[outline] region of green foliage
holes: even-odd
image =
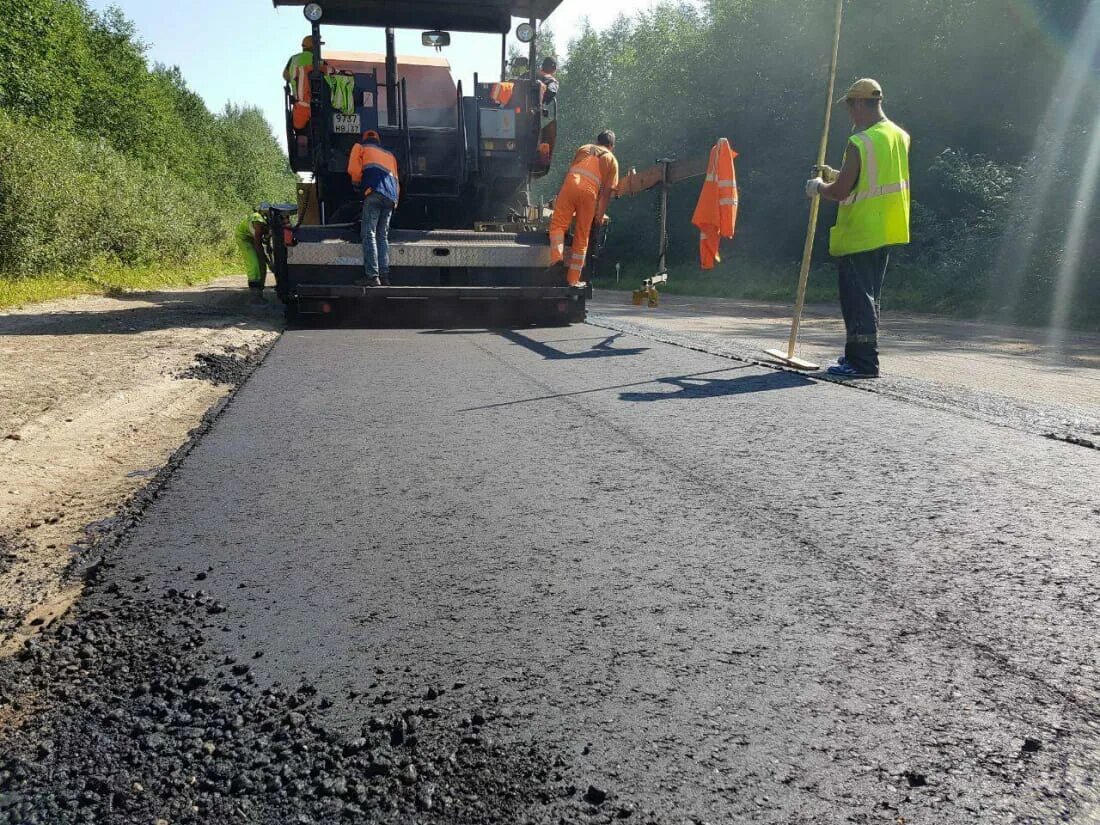
[[[167,173],[150,171],[107,144],[0,117],[0,272],[11,277],[47,272],[78,273],[94,260],[108,259],[129,265],[189,262],[225,239],[228,217],[213,197],[190,187]]]
[[[857,77],[876,76],[887,90],[887,114],[913,134],[914,243],[896,254],[888,290],[905,291],[907,305],[969,315],[993,307],[1023,321],[1046,319],[1068,221],[1066,210],[1029,200],[1043,167],[1030,153],[1061,152],[1054,191],[1076,191],[1098,101],[1091,86],[1082,101],[1056,101],[1067,51],[1049,35],[1060,29],[1069,40],[1086,4],[1083,0],[1006,6],[981,0],[862,0],[848,3],[838,79],[841,89]],[[539,194],[552,196],[576,147],[607,126],[617,131],[620,166],[644,168],[663,156],[685,158],[706,153],[719,135],[729,137],[737,151],[741,204],[738,232],[718,273],[733,280],[760,273],[798,271],[808,209],[802,190],[815,159],[821,129],[833,20],[834,3],[799,0],[708,0],[704,3],[666,2],[649,11],[619,19],[601,32],[587,26],[572,39],[562,77],[560,153]],[[656,254],[654,194],[614,205],[617,224],[606,260],[651,268]],[[685,183],[672,193],[672,265],[689,266],[697,257],[697,235],[689,223],[699,187]],[[1082,146],[1051,147],[1040,134],[1042,114],[1053,101],[1078,112],[1071,134],[1085,134]],[[1087,264],[1078,282],[1078,323],[1100,318],[1100,271]],[[825,205],[818,234],[813,287],[828,291],[834,276],[828,267],[827,240],[836,206]],[[1029,229],[1037,235],[1019,256],[1005,255],[1022,208],[1056,215]],[[836,109],[830,139],[830,161],[839,167],[850,126],[843,106]],[[1100,222],[1095,222],[1087,248],[1100,255]]]
[[[77,274],[103,265],[148,266],[158,263],[186,265],[228,246],[228,228],[251,206],[262,201],[291,198],[295,182],[286,159],[262,115],[254,108],[229,107],[216,116],[186,84],[178,69],[148,64],[135,28],[116,8],[97,15],[80,0],[17,0],[0,18],[0,278],[48,273]]]

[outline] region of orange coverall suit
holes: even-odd
[[[551,261],[556,264],[565,261],[564,241],[570,224],[575,219],[574,237],[567,268],[567,282],[571,285],[580,284],[593,223],[602,220],[619,179],[619,170],[617,160],[608,148],[589,143],[578,150],[556,200],[550,227]]]

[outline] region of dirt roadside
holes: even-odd
[[[65,576],[72,564],[151,481],[202,422],[250,372],[281,330],[281,313],[276,305],[251,306],[238,278],[223,278],[200,287],[59,300],[0,313],[0,536],[0,656],[18,648],[25,637],[65,612],[79,592],[79,583]]]

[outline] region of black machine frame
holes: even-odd
[[[533,231],[542,213],[530,205],[530,181],[549,171],[545,124],[557,120],[557,102],[544,106],[538,81],[537,38],[530,39],[527,74],[511,82],[509,103],[494,98],[507,79],[507,37],[514,17],[526,18],[533,33],[562,0],[462,0],[458,2],[355,0],[320,0],[321,17],[309,16],[313,38],[307,154],[296,157],[298,130],[292,129],[290,87],[287,91],[288,142],[295,171],[311,171],[317,218],[308,222],[305,208],[294,223],[294,208],[271,208],[272,258],[281,298],[288,303],[288,312],[329,312],[337,299],[409,301],[434,298],[525,303],[528,317],[582,321],[591,286],[565,286],[562,273],[549,268],[549,238]],[[402,180],[402,198],[390,240],[400,254],[393,288],[356,287],[355,241],[358,197],[349,183],[346,167],[349,149],[358,138],[336,133],[334,111],[321,53],[323,25],[378,27],[385,30],[385,79],[378,78],[378,64],[369,75],[355,75],[355,100],[371,100],[373,111],[357,109],[359,123],[376,124],[384,146],[396,156]],[[458,80],[453,127],[422,127],[410,123],[408,78],[398,76],[395,28],[501,34],[501,83],[483,83],[475,74],[473,94],[466,97]],[[272,0],[275,6],[308,6],[307,0]],[[379,111],[379,91],[385,88],[385,112]]]

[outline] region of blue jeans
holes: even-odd
[[[375,277],[389,274],[389,242],[388,237],[390,224],[395,205],[388,199],[375,191],[365,197],[362,216],[362,236],[364,267],[367,277]]]

